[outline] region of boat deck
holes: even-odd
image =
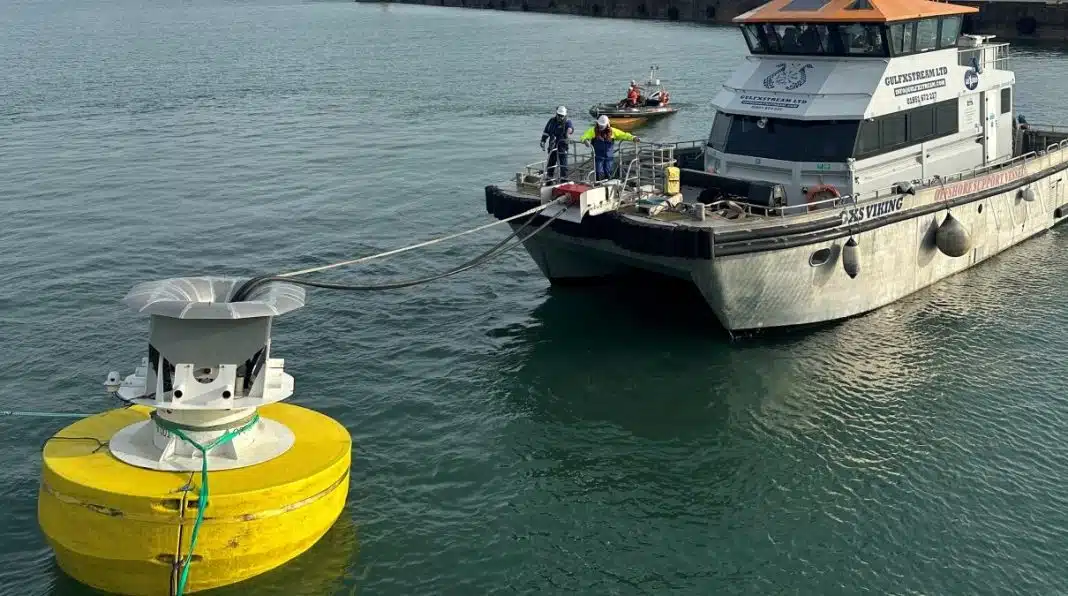
[[[877,217],[933,200],[938,188],[942,199],[958,192],[956,187],[996,188],[1003,179],[1008,182],[1043,168],[1040,162],[1049,161],[1048,154],[1068,149],[1068,127],[1032,125],[1018,132],[1016,157],[942,178],[935,177],[856,196],[842,196],[806,204],[787,205],[775,196],[774,184],[742,181],[709,174],[703,171],[704,140],[670,143],[624,143],[618,150],[616,160],[619,178],[624,181],[624,201],[614,212],[623,217],[654,225],[712,228],[717,232],[745,232],[782,226],[823,228]],[[674,164],[681,169],[681,203],[653,214],[643,212],[636,203],[637,199],[655,197],[664,184],[664,167]],[[544,177],[544,162],[539,162],[516,174],[514,193],[534,199],[543,200],[542,188],[548,184]],[[569,180],[594,185],[592,152],[576,142],[570,150]],[[916,197],[922,193],[927,197],[921,201]]]

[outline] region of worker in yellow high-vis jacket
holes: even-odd
[[[607,116],[601,115],[594,126],[589,128],[579,139],[587,146],[592,145],[594,150],[596,179],[600,180],[609,179],[613,173],[615,141],[630,141],[639,142],[639,138],[627,132],[611,127],[610,122]]]

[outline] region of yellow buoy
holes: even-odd
[[[62,570],[75,579],[99,590],[132,596],[179,595],[235,584],[277,567],[312,547],[338,519],[347,499],[352,438],[341,424],[313,410],[279,403],[293,393],[294,379],[284,371],[284,360],[270,357],[272,318],[303,306],[304,291],[291,284],[274,284],[235,298],[237,280],[204,277],[172,279],[138,285],[126,296],[125,303],[150,316],[149,351],[134,373],[121,380],[118,372],[109,373],[105,386],[132,405],[79,420],[50,439],[44,449],[38,512],[40,524]]]
[[[202,596],[291,596],[295,593],[306,595],[355,595],[354,588],[344,585],[353,578],[350,572],[359,554],[358,534],[354,520],[344,510],[334,525],[318,542],[298,557],[291,561],[259,576],[231,586],[214,589]],[[359,573],[366,575],[370,570],[365,566]]]
[[[101,447],[121,429],[149,417],[150,407],[133,406],[82,419],[59,432],[45,447],[38,511],[41,527],[62,570],[83,584],[113,593],[140,596],[171,594],[177,581],[177,561],[188,555],[200,484],[200,473],[149,470],[127,465]],[[210,497],[193,556],[186,594],[232,584],[277,567],[308,549],[334,524],[346,503],[352,443],[348,431],[333,419],[311,410],[284,403],[261,407],[260,416],[285,424],[296,436],[292,447],[274,459],[246,468],[210,472]]]

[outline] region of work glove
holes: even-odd
[[[543,151],[544,150],[546,146],[546,142],[543,140],[544,141],[540,141],[540,147]]]

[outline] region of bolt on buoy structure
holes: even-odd
[[[284,371],[284,360],[271,357],[271,330],[273,318],[304,306],[304,289],[292,284],[276,283],[260,287],[244,302],[228,302],[240,280],[199,276],[150,282],[133,287],[123,302],[150,318],[148,354],[134,372],[121,380],[117,372],[109,373],[106,387],[132,405],[82,419],[59,432],[46,444],[38,508],[41,527],[54,550],[59,566],[74,579],[97,589],[134,596],[191,593],[235,583],[277,567],[308,549],[334,524],[346,502],[351,460],[351,436],[339,422],[312,410],[280,402],[294,394],[294,379]]]

